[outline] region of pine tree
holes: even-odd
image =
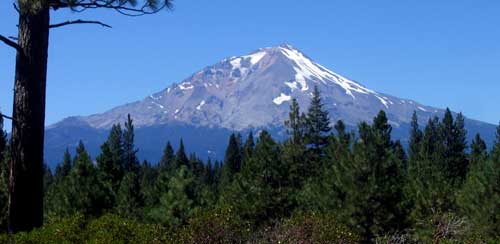
[[[209,157],[205,165],[204,172],[204,183],[209,186],[213,186],[214,182],[214,172],[212,162],[210,158]]]
[[[255,145],[253,133],[254,132],[250,131],[243,146],[242,158],[248,158],[252,156]],[[243,159],[242,160],[243,162]]]
[[[150,211],[148,215],[154,222],[159,223],[172,227],[176,227],[185,224],[193,212],[194,211],[196,194],[194,187],[194,177],[186,166],[182,165],[176,172],[176,174],[168,181],[167,191],[162,193],[160,198],[160,202],[158,206]]]
[[[493,162],[500,164],[500,122],[496,130],[496,137],[493,148],[491,152],[491,155]]]
[[[391,127],[388,122],[384,112],[380,112],[373,122],[373,126],[361,122],[358,129],[359,139],[353,146],[353,157],[351,163],[336,163],[333,167],[333,184],[339,200],[337,208],[339,215],[356,230],[360,233],[365,241],[372,241],[375,236],[385,233],[396,231],[405,225],[405,211],[400,207],[404,199],[403,194],[404,179],[403,164],[390,138]]]
[[[328,134],[331,130],[330,124],[330,120],[327,111],[322,107],[324,106],[321,99],[319,88],[315,86],[313,91],[310,105],[308,109],[307,118],[307,130],[305,134],[307,142],[311,148],[314,154],[314,156],[318,157],[322,156],[324,152],[323,150],[327,143]]]
[[[471,223],[473,233],[481,233],[485,236],[494,237],[498,237],[500,230],[498,223],[500,223],[500,205],[497,204],[500,202],[500,163],[493,160],[494,156],[488,157],[485,143],[477,133],[471,145],[470,168],[463,186],[458,195],[457,201],[460,208],[460,212],[463,216],[467,216]],[[497,141],[495,147],[499,146]]]
[[[140,184],[141,192],[143,196],[144,203],[144,207],[147,208],[152,206],[158,203],[158,198],[156,190],[156,183],[158,178],[159,172],[158,167],[154,167],[145,159],[141,165],[140,176]]]
[[[123,152],[124,168],[125,172],[134,172],[137,176],[139,169],[139,161],[136,155],[138,150],[135,148],[134,141],[135,136],[133,122],[130,115],[128,113],[127,120],[125,123],[125,129],[123,133]]]
[[[467,172],[468,164],[466,153],[466,132],[464,126],[464,119],[462,115],[458,114],[455,121],[454,120],[450,110],[447,108],[440,127],[440,137],[442,138],[443,160],[443,169],[446,173],[446,175],[450,182],[455,186],[459,186],[465,178]]]
[[[0,34],[0,40],[17,52],[14,88],[14,102],[13,111],[14,121],[10,143],[16,152],[11,155],[12,166],[10,178],[11,179],[10,188],[14,189],[10,191],[9,212],[9,227],[12,232],[27,231],[43,225],[43,190],[41,185],[43,180],[43,157],[47,75],[49,40],[49,34],[52,28],[65,26],[78,23],[99,23],[104,26],[109,26],[97,21],[67,21],[59,23],[50,23],[51,16],[64,10],[76,10],[73,12],[81,12],[85,10],[102,9],[109,9],[128,16],[134,16],[158,13],[163,8],[169,9],[172,4],[169,0],[147,0],[141,1],[131,0],[20,0],[14,2],[18,17],[18,33],[19,41],[12,41]]]
[[[471,144],[470,160],[471,166],[479,163],[483,163],[488,157],[487,147],[485,141],[481,138],[480,134],[476,134]]]
[[[280,160],[280,146],[275,142],[267,131],[262,131],[257,142],[253,156],[248,160],[241,172],[224,194],[222,201],[223,203],[234,207],[239,215],[248,220],[258,224],[277,217],[282,216],[290,210],[290,206],[288,200],[288,190],[285,186],[286,180],[285,172],[282,171],[283,166]]]
[[[143,205],[143,196],[140,185],[139,177],[136,172],[132,171],[128,171],[125,175],[121,182],[116,198],[116,209],[117,213],[124,217],[131,218],[139,218],[141,214]]]
[[[129,113],[125,125],[125,129],[123,133],[123,166],[125,174],[120,183],[116,198],[117,203],[116,208],[118,213],[123,216],[134,217],[139,217],[144,199],[141,191],[140,180],[140,169],[139,162],[136,155],[137,151],[134,145],[134,138],[135,138],[133,122]]]
[[[99,174],[99,178],[105,185],[109,190],[111,195],[116,195],[121,181],[125,173],[124,164],[123,133],[120,124],[117,124],[112,126],[111,130],[107,139],[101,147],[101,154],[96,158]]]
[[[241,147],[237,137],[233,132],[230,136],[228,145],[226,150],[224,159],[224,163],[222,167],[221,187],[225,187],[229,186],[232,182],[235,176],[241,169]]]
[[[170,177],[174,175],[177,168],[175,165],[176,161],[173,148],[170,142],[168,141],[163,151],[163,155],[158,164],[158,175],[157,179],[155,183],[155,201],[159,201],[159,197],[162,193],[167,191],[167,187],[168,183]]]
[[[160,170],[165,170],[170,171],[174,170],[173,164],[175,159],[174,152],[174,151],[171,145],[170,141],[168,141],[164,149],[162,158],[161,159],[159,163]]]
[[[59,182],[64,178],[68,176],[72,168],[71,155],[68,149],[66,149],[64,153],[63,160],[61,164],[59,165],[57,165],[55,173],[55,181],[58,182]]]
[[[62,209],[62,216],[69,216],[79,212],[87,216],[100,216],[104,206],[102,187],[98,178],[97,172],[92,163],[91,158],[85,148],[83,143],[80,141],[76,151],[76,155],[73,160],[74,165],[68,178],[67,187],[65,194],[69,194],[64,198],[68,199],[64,203],[68,205],[64,206],[56,206],[60,209]]]
[[[420,152],[420,148],[423,134],[419,127],[418,120],[417,112],[416,114],[415,110],[412,116],[410,135],[409,144],[409,152],[408,150],[409,155],[409,159],[411,163],[412,163],[417,160],[418,160],[418,156]]]
[[[288,181],[294,188],[298,189],[303,184],[305,180],[312,175],[309,169],[304,156],[306,150],[306,146],[304,140],[304,136],[306,129],[306,122],[304,118],[300,113],[300,108],[295,98],[293,99],[290,107],[289,118],[284,124],[287,128],[287,133],[289,137],[284,143],[283,149],[282,160],[287,167]]]
[[[442,130],[443,126],[440,123],[438,118],[434,117],[428,121],[423,133],[420,148],[420,153],[413,158],[408,170],[408,183],[405,191],[411,205],[411,210],[410,217],[414,223],[431,218],[438,214],[446,213],[450,210],[454,208],[455,202],[453,189],[444,170],[446,164],[443,164],[444,160],[444,147]]]
[[[185,167],[189,168],[189,160],[187,157],[185,150],[184,144],[182,138],[180,141],[180,145],[178,151],[176,152],[175,159],[175,164],[174,162],[175,168],[175,172],[179,167],[183,166],[187,166]]]

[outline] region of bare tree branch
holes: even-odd
[[[0,112],[0,117],[2,117],[6,119],[12,120],[13,122],[14,119],[12,117],[5,115],[1,113]]]
[[[19,52],[22,53],[22,49],[16,42],[12,41],[8,38],[2,35],[0,35],[0,41],[4,42],[7,45],[14,48]]]
[[[120,13],[124,15],[131,16],[139,16],[151,14],[155,14],[165,8],[170,9],[172,8],[172,0],[161,0],[161,3],[156,2],[154,3],[147,1],[140,7],[135,7],[135,4],[131,4],[127,1],[117,0],[80,0],[70,3],[59,0],[51,0],[50,5],[54,10],[61,8],[69,8],[76,12],[82,12],[88,9],[92,9],[103,8],[113,9]]]
[[[77,24],[97,24],[103,26],[103,27],[112,28],[110,25],[103,23],[99,21],[93,21],[85,20],[77,19],[79,20],[67,21],[61,23],[55,24],[50,25],[49,28],[56,28],[68,25]]]
[[[18,38],[13,36],[9,36],[8,38],[13,40],[18,41]]]
[[[20,11],[16,3],[13,3],[13,5],[14,9],[18,12],[16,13],[20,13]]]

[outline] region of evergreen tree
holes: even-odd
[[[230,136],[228,145],[225,153],[224,162],[222,169],[221,183],[221,187],[226,187],[230,185],[233,180],[235,176],[241,169],[241,155],[242,157],[241,148],[237,137],[233,132]]]
[[[485,143],[477,134],[471,146],[471,163],[470,170],[464,183],[463,187],[459,193],[457,201],[460,208],[460,214],[467,217],[471,224],[472,228],[471,232],[476,233],[482,233],[482,235],[496,238],[500,237],[500,227],[498,223],[500,223],[500,192],[500,163],[489,158],[487,153]]]
[[[322,156],[324,152],[323,149],[326,147],[328,134],[331,130],[330,124],[330,120],[327,111],[323,108],[324,104],[322,102],[319,89],[316,85],[313,91],[310,105],[308,109],[307,116],[307,130],[305,134],[306,140],[311,149],[313,153],[313,157],[318,158]]]
[[[135,136],[133,122],[130,115],[128,113],[127,120],[125,123],[125,129],[123,133],[123,152],[124,168],[125,172],[133,172],[137,175],[139,172],[139,161],[136,155],[138,150],[135,148],[134,141]]]
[[[180,145],[178,150],[176,153],[175,157],[175,161],[174,166],[175,164],[175,170],[176,170],[181,166],[187,166],[185,167],[189,168],[189,160],[187,157],[185,150],[184,144],[182,138],[180,141]]]
[[[449,179],[454,186],[458,186],[465,178],[468,166],[468,162],[465,150],[466,150],[466,132],[464,126],[464,119],[462,115],[458,114],[455,121],[454,120],[450,110],[447,108],[440,127],[440,136],[442,140],[443,165],[443,169],[446,173],[447,178]]]
[[[250,131],[243,146],[242,158],[247,158],[251,157],[255,146],[254,138],[253,133],[254,132]]]
[[[184,224],[194,211],[196,194],[194,184],[194,177],[186,166],[182,165],[176,172],[176,174],[169,180],[166,192],[163,192],[160,198],[160,202],[158,206],[150,211],[149,216],[150,219],[157,223],[161,223],[171,227],[176,227]]]
[[[114,196],[117,192],[124,174],[124,160],[123,139],[122,137],[123,133],[120,125],[117,124],[112,126],[110,133],[106,141],[101,147],[101,153],[96,160],[100,179],[108,190],[109,194],[111,197],[111,205],[113,205],[114,200]]]
[[[409,159],[411,163],[412,163],[417,160],[418,160],[418,156],[420,152],[420,148],[423,134],[419,127],[418,120],[417,112],[416,114],[415,110],[412,116],[410,135],[409,144]]]
[[[44,163],[44,171],[43,184],[44,194],[46,194],[49,188],[53,183],[54,181],[54,177],[51,170],[48,166],[48,165]]]
[[[470,161],[471,165],[474,165],[479,163],[483,163],[488,159],[488,155],[487,148],[485,141],[481,138],[480,134],[476,134],[471,144]]]
[[[140,185],[139,176],[133,171],[128,171],[125,175],[120,184],[116,199],[116,209],[117,213],[124,217],[133,218],[139,218],[142,212],[143,202],[143,196]]]
[[[55,177],[55,181],[58,182],[62,180],[64,178],[68,176],[72,168],[71,155],[68,149],[66,149],[64,153],[63,160],[61,164],[56,166]]]
[[[286,177],[280,158],[280,146],[271,137],[267,131],[262,131],[257,142],[253,156],[248,161],[229,189],[225,192],[222,203],[235,207],[237,213],[244,218],[257,224],[261,223],[279,216],[289,213],[288,190],[285,185],[286,181]]]
[[[125,125],[125,129],[123,132],[123,166],[125,174],[120,183],[120,186],[117,193],[117,203],[116,208],[118,213],[123,216],[135,217],[139,217],[139,215],[143,206],[143,196],[141,191],[140,178],[140,169],[139,162],[136,155],[137,151],[135,148],[134,141],[135,136],[133,122],[129,113]]]
[[[411,210],[410,217],[414,223],[434,217],[437,214],[447,213],[450,209],[454,208],[455,201],[453,191],[446,174],[444,171],[444,149],[442,129],[444,127],[439,122],[439,118],[435,117],[429,120],[424,130],[418,156],[414,156],[408,170],[408,183],[406,189],[406,194],[411,204]]]
[[[170,171],[174,170],[173,165],[175,157],[174,155],[174,151],[171,145],[170,141],[168,141],[163,151],[163,155],[159,163],[159,166],[161,170],[166,170]]]
[[[141,192],[143,196],[144,202],[144,207],[150,207],[156,204],[158,199],[156,188],[156,183],[158,178],[159,172],[158,167],[154,167],[145,159],[141,165],[140,178]]]
[[[98,178],[97,172],[92,163],[91,158],[81,141],[80,142],[76,150],[76,154],[73,160],[73,166],[69,175],[61,182],[51,189],[51,203],[48,210],[48,216],[58,216],[62,217],[71,216],[78,212],[83,214],[86,216],[99,216],[104,208],[104,193],[101,191],[102,187]]]
[[[401,207],[403,200],[403,190],[404,182],[403,163],[396,151],[390,138],[391,127],[388,123],[384,112],[380,112],[373,122],[373,127],[363,122],[358,126],[359,140],[353,146],[353,157],[351,163],[336,163],[333,167],[334,188],[340,201],[337,207],[340,216],[355,229],[360,233],[365,241],[373,241],[374,237],[383,233],[389,233],[401,229],[405,224],[405,211]]]
[[[213,186],[214,182],[214,172],[212,162],[210,158],[209,157],[205,165],[204,172],[204,182],[206,185]]]
[[[491,152],[491,155],[493,162],[500,164],[500,122],[496,130],[496,137],[493,148]]]
[[[288,169],[288,181],[294,188],[298,189],[311,174],[305,159],[304,155],[306,151],[306,146],[304,141],[304,137],[306,129],[306,122],[304,118],[300,113],[300,108],[295,98],[293,99],[290,107],[289,118],[285,123],[287,129],[287,133],[289,137],[284,143],[283,149],[282,160]]]

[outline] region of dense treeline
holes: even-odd
[[[401,243],[424,242],[473,242],[500,241],[500,125],[497,131],[497,139],[492,150],[488,150],[479,134],[468,146],[463,115],[454,116],[448,109],[442,119],[432,117],[425,126],[419,126],[417,115],[413,115],[409,146],[405,149],[400,142],[391,139],[391,126],[383,110],[369,123],[363,122],[359,124],[356,132],[347,130],[343,122],[339,119],[332,128],[328,113],[324,110],[319,91],[315,87],[309,108],[303,114],[296,100],[291,101],[289,118],[286,122],[288,137],[284,142],[276,142],[267,131],[247,135],[231,134],[223,162],[208,160],[204,162],[194,154],[187,155],[182,139],[176,151],[169,143],[165,146],[161,160],[156,164],[138,161],[134,144],[134,127],[130,115],[123,127],[115,124],[94,163],[81,141],[73,157],[68,150],[53,174],[48,168],[44,177],[46,227],[33,232],[39,242],[70,239],[74,242],[116,240],[120,239],[143,243],[179,241],[195,243],[218,242],[345,242],[377,242]],[[3,131],[0,135],[0,170],[0,216],[6,216],[7,162],[6,135]],[[16,235],[17,241],[29,240],[29,234]],[[6,217],[0,217],[0,224],[5,231]],[[105,233],[99,232],[99,226],[111,230]],[[58,228],[67,229],[57,233]]]

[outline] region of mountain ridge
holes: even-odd
[[[304,112],[307,107],[311,96],[312,87],[317,86],[321,91],[325,109],[329,111],[332,122],[341,119],[352,128],[362,121],[370,121],[381,110],[386,111],[391,125],[397,130],[404,130],[410,122],[412,113],[416,111],[419,117],[419,123],[424,124],[430,117],[441,116],[445,110],[424,105],[412,100],[377,92],[355,81],[338,74],[315,62],[299,50],[288,44],[273,47],[260,48],[246,55],[228,57],[214,64],[205,67],[178,83],[174,83],[162,90],[145,97],[144,99],[118,106],[99,114],[70,117],[48,127],[53,132],[69,127],[78,127],[105,131],[114,124],[125,122],[127,114],[131,115],[138,130],[154,127],[164,127],[172,124],[189,126],[194,130],[210,130],[243,131],[271,128],[283,128],[283,123],[288,116],[290,99],[295,98]],[[467,123],[479,128],[470,132],[494,130],[495,126],[475,120],[467,119]],[[275,129],[276,136],[283,136],[284,130]]]

